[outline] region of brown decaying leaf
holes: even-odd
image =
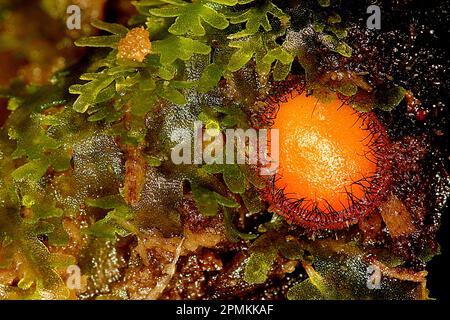
[[[416,228],[412,220],[411,215],[403,203],[395,195],[391,195],[389,199],[384,203],[380,206],[382,218],[386,224],[390,234],[394,238],[401,236],[406,236],[411,234],[415,232]]]

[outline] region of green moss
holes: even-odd
[[[265,252],[259,252],[251,254],[248,260],[244,274],[244,280],[249,283],[254,284],[262,284],[266,282],[268,276],[276,257],[276,253],[273,249]]]
[[[159,17],[169,18],[176,17],[175,21],[168,30],[171,34],[180,35],[204,36],[206,34],[205,27],[202,25],[205,23],[217,29],[222,30],[228,27],[229,23],[224,14],[217,11],[214,8],[211,4],[214,3],[228,4],[235,5],[237,1],[219,1],[221,0],[187,2],[183,1],[161,0],[169,5],[150,10],[150,14]]]

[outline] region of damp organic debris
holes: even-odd
[[[429,299],[434,297],[427,287],[428,263],[441,252],[437,237],[450,189],[448,137],[448,69],[450,65],[445,42],[448,6],[445,1],[378,1],[383,16],[381,29],[368,28],[366,10],[372,1],[274,0],[153,0],[127,1],[81,0],[68,1],[46,0],[34,1],[0,0],[0,299]],[[200,121],[201,131],[218,134],[232,128],[248,134],[252,130],[279,130],[279,167],[274,175],[261,175],[261,164],[217,162],[175,163],[171,156],[175,147],[187,139]],[[79,7],[81,29],[67,28],[68,5]],[[213,140],[207,140],[201,148],[212,150]],[[226,142],[243,146],[239,140]]]

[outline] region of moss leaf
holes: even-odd
[[[235,39],[245,37],[256,34],[260,30],[261,26],[266,32],[273,30],[268,17],[269,14],[281,20],[287,20],[288,16],[279,8],[270,1],[268,1],[261,6],[255,6],[250,8],[242,13],[237,14],[230,17],[230,23],[235,24],[245,23],[245,29],[232,35],[228,36],[229,39]]]
[[[120,24],[113,23],[109,23],[96,19],[91,24],[91,25],[100,30],[107,31],[113,34],[121,36],[125,36],[128,32],[129,31],[127,28]]]
[[[375,107],[380,109],[384,111],[391,111],[397,107],[404,98],[406,91],[407,90],[400,86],[396,86],[392,88],[385,91],[379,92],[377,92],[376,97],[376,103]]]
[[[268,275],[277,255],[275,250],[269,250],[265,252],[260,252],[252,253],[249,258],[246,266],[244,272],[244,279],[247,283],[254,284],[262,284],[266,282]]]
[[[81,47],[98,47],[117,48],[119,42],[121,38],[121,36],[116,35],[112,35],[110,36],[95,36],[82,38],[76,41],[75,40],[75,45]]]
[[[200,212],[205,216],[214,216],[217,214],[219,207],[215,193],[208,189],[195,183],[191,183],[191,188],[195,201]]]
[[[152,44],[153,51],[158,54],[160,54],[160,62],[164,65],[169,65],[174,63],[178,59],[186,61],[190,59],[195,53],[205,55],[210,53],[211,47],[197,40],[179,36],[171,36],[163,40],[154,41]]]
[[[165,2],[171,4],[160,8],[150,9],[150,13],[155,16],[162,17],[176,17],[175,21],[168,30],[171,33],[175,35],[185,35],[204,36],[206,32],[202,22],[204,22],[217,29],[223,30],[228,27],[229,23],[225,16],[221,13],[217,11],[205,1],[196,1],[191,3],[182,1],[162,0]]]
[[[213,64],[210,64],[205,68],[199,81],[198,88],[199,92],[204,93],[205,93],[213,89],[217,84],[220,80],[224,72],[225,67],[224,69],[223,65],[215,63],[211,63]]]
[[[240,169],[238,165],[226,165],[224,168],[223,172],[223,176],[225,183],[230,190],[234,193],[244,193],[246,189],[246,181],[245,176]]]
[[[237,229],[233,223],[234,218],[235,214],[233,210],[229,208],[225,207],[223,207],[224,215],[224,222],[227,239],[228,239],[233,242],[237,242],[241,240],[252,240],[258,237],[256,234],[245,233],[238,230]]]

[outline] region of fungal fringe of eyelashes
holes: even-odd
[[[268,201],[275,212],[281,215],[290,223],[313,229],[339,229],[347,227],[371,212],[382,199],[390,185],[391,180],[390,175],[391,168],[386,156],[390,141],[384,128],[373,112],[359,112],[350,107],[350,99],[338,93],[335,100],[330,103],[321,103],[321,112],[327,108],[335,108],[333,112],[337,114],[330,114],[332,120],[329,125],[333,125],[339,118],[340,113],[347,114],[345,121],[351,120],[350,130],[357,132],[368,132],[352,147],[357,148],[361,143],[361,151],[354,150],[356,156],[367,163],[364,168],[374,167],[368,172],[356,172],[357,178],[351,177],[347,185],[343,185],[343,191],[332,191],[338,195],[333,197],[333,202],[325,196],[320,196],[315,195],[315,199],[301,194],[301,192],[292,192],[292,188],[286,183],[284,173],[278,173],[271,177],[266,177],[267,185],[262,191],[263,198]],[[267,99],[266,106],[258,111],[259,127],[272,128],[276,125],[281,108],[295,108],[290,110],[299,113],[301,108],[312,108],[311,116],[311,124],[315,121],[313,117],[320,100],[311,102],[312,95],[305,94],[305,83],[297,79],[276,86],[273,95]],[[295,126],[297,120],[295,115],[289,115],[286,121]],[[295,100],[303,101],[300,107],[293,106]],[[324,190],[324,195],[334,189]],[[287,181],[296,181],[288,176]],[[284,166],[280,159],[280,167]],[[345,199],[340,197],[339,194],[344,195]],[[290,150],[281,150],[282,153]]]

